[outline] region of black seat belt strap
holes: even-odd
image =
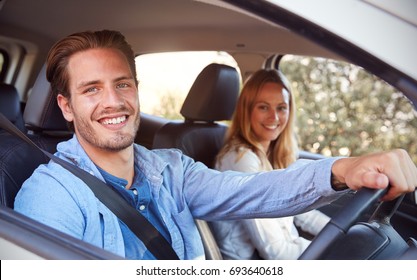
[[[131,229],[144,244],[147,248],[157,259],[172,260],[178,260],[179,258],[169,243],[151,223],[133,207],[129,204],[111,188],[104,182],[82,169],[40,148],[21,131],[14,126],[4,115],[0,113],[0,121],[1,127],[10,133],[18,137],[30,145],[39,150],[52,160],[65,168],[86,183],[90,188],[98,199],[105,205],[121,220]]]

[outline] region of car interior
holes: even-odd
[[[26,132],[26,130],[23,119],[23,114],[21,108],[21,104],[19,95],[17,90],[14,86],[9,84],[1,83],[0,86],[0,112],[5,115],[6,118],[11,122],[19,129],[23,132]]]
[[[139,130],[134,142],[149,149],[172,148],[180,149],[184,154],[212,168],[217,153],[222,146],[227,127],[226,122],[231,119],[243,80],[260,67],[279,67],[279,59],[286,53],[346,60],[342,56],[356,51],[365,58],[366,51],[359,51],[347,44],[337,53],[316,42],[323,40],[329,45],[342,44],[328,39],[329,34],[320,29],[306,30],[302,23],[291,22],[285,27],[277,24],[289,15],[277,8],[280,16],[270,21],[236,12],[232,1],[178,1],[174,4],[165,0],[139,1],[128,0],[125,6],[116,7],[118,12],[125,14],[125,20],[113,19],[113,5],[102,5],[102,1],[92,0],[89,6],[79,10],[76,0],[63,9],[58,1],[46,0],[44,4],[48,9],[48,19],[39,13],[30,13],[39,10],[35,1],[12,0],[0,2],[0,48],[10,48],[11,53],[25,52],[27,58],[10,63],[11,68],[26,65],[27,80],[21,81],[14,76],[13,83],[0,83],[0,113],[41,148],[51,153],[56,152],[56,144],[72,137],[46,78],[44,60],[47,50],[54,41],[78,29],[101,29],[105,28],[122,30],[138,55],[155,52],[200,50],[226,50],[236,60],[240,70],[221,63],[211,63],[200,72],[190,89],[180,111],[183,120],[173,120],[142,112]],[[363,192],[358,196],[354,193],[350,193],[320,210],[336,219],[336,228],[330,228],[321,234],[301,259],[417,259],[417,229],[408,225],[417,225],[415,214],[416,196],[411,193],[391,203],[376,204],[381,194]],[[44,244],[41,255],[45,258],[121,259],[120,257],[98,249],[13,212],[14,199],[22,184],[40,164],[48,162],[49,158],[14,135],[0,128],[0,231],[12,239],[17,226],[24,227],[19,236],[34,235]],[[223,259],[208,222],[196,219],[196,225],[201,235],[207,259]],[[373,59],[366,60],[358,65],[368,66],[382,77],[397,81],[400,87],[413,89],[413,83],[388,67],[381,70]],[[299,157],[307,159],[321,159],[324,155],[301,151]],[[61,17],[67,19],[69,14],[84,18],[86,22],[60,21]],[[47,248],[58,248],[61,241],[68,244],[61,255]],[[240,6],[257,6],[256,1],[241,1]],[[34,24],[32,30],[20,23],[22,18]],[[3,43],[3,35],[12,37],[17,34],[12,43]],[[102,13],[110,16],[105,19],[93,11],[98,5]],[[297,34],[288,30],[292,23],[301,31]],[[308,36],[312,37],[319,33],[320,40],[308,40]],[[12,218],[15,214],[21,219],[18,226]],[[200,36],[199,28],[203,29],[208,38]],[[350,233],[342,238],[340,228]],[[28,240],[23,247],[33,247]],[[148,11],[138,15],[132,11]],[[193,5],[188,17],[183,17]],[[340,237],[339,242],[329,242]],[[49,24],[53,20],[57,26]]]
[[[184,121],[172,121],[167,123],[155,132],[152,149],[165,148],[176,148],[181,150],[185,154],[197,161],[203,162],[207,167],[214,168],[215,157],[222,146],[227,128],[226,124],[216,123],[219,121],[225,121],[231,119],[238,98],[240,86],[240,76],[235,68],[225,65],[214,63],[205,67],[197,77],[190,90],[182,106],[181,111]],[[201,234],[207,259],[223,259],[210,227],[209,222],[196,219],[196,224]],[[140,127],[138,134],[140,140],[142,131]]]
[[[159,122],[152,118],[148,119],[146,114],[141,116],[141,125],[135,141],[140,144],[149,148],[178,148],[186,154],[210,167],[214,166],[214,158],[221,147],[227,128],[225,124],[215,122],[219,121],[230,120],[239,94],[240,77],[236,69],[226,65],[213,63],[207,66],[198,76],[190,90],[181,110],[185,120],[181,121]],[[54,153],[59,142],[69,139],[72,135],[53,95],[49,83],[46,79],[46,67],[43,67],[35,83],[30,97],[26,104],[24,114],[20,114],[19,118],[24,121],[27,134],[34,143],[48,152]],[[21,186],[38,165],[50,161],[47,157],[14,135],[5,133],[0,136],[3,144],[0,149],[0,159],[2,163],[0,173],[0,192],[1,204],[13,208],[14,199]],[[202,237],[207,259],[221,259],[222,257],[208,223],[201,220],[196,220],[196,224]],[[14,123],[16,118],[16,114],[7,114],[7,118]],[[16,105],[16,99],[5,100],[9,106]],[[146,132],[156,132],[153,134],[146,134]],[[150,147],[149,139],[153,139]]]
[[[213,63],[209,65],[199,74],[189,92],[181,110],[185,121],[158,121],[146,115],[141,115],[141,126],[135,141],[151,149],[158,148],[175,148],[179,149],[196,160],[204,163],[209,167],[213,167],[214,158],[221,147],[227,128],[225,124],[216,122],[231,119],[239,92],[240,77],[236,70],[230,66]],[[30,97],[26,105],[24,113],[19,116],[5,112],[8,119],[12,122],[19,118],[25,122],[25,132],[36,145],[51,153],[55,152],[57,143],[70,138],[72,134],[68,129],[66,122],[57,104],[45,75],[46,67],[43,67],[35,83]],[[0,159],[2,163],[0,171],[0,196],[2,205],[13,208],[14,198],[22,184],[39,164],[45,163],[50,159],[14,135],[2,131],[0,138],[3,144],[0,148]],[[344,254],[334,253],[340,251],[346,252],[348,248],[344,248],[342,244],[351,244],[361,239],[360,247],[366,246],[366,250],[358,251],[353,251],[352,258],[387,257],[383,254],[394,254],[398,255],[408,251],[409,247],[402,237],[388,226],[389,238],[397,243],[387,242],[386,233],[380,234],[381,227],[369,226],[365,224],[360,224],[352,228],[352,233],[347,237],[350,241],[337,243],[337,249],[325,254],[323,250],[328,247],[332,234],[324,233],[322,238],[315,241],[321,253],[317,256],[307,251],[303,257],[316,257],[334,259],[344,258]],[[196,219],[196,224],[201,235],[207,259],[223,260],[209,222]],[[358,219],[349,222],[349,228],[354,222],[367,220],[370,214],[362,209],[354,216]],[[16,107],[16,99],[11,98],[6,100],[10,105],[4,108]],[[387,216],[373,213],[381,219],[376,222],[383,225]],[[393,251],[385,249],[380,255],[380,248],[389,245]],[[413,244],[410,249],[417,245],[415,239],[408,239]],[[353,204],[352,197],[346,196],[344,199]],[[378,231],[379,240],[373,237],[374,231]],[[367,198],[359,205],[366,205],[365,201],[372,201]],[[388,213],[390,219],[393,214],[392,210]],[[9,92],[14,92],[8,87],[4,87]],[[149,135],[143,132],[155,132]],[[348,211],[355,211],[352,206]],[[145,140],[141,143],[142,135]],[[153,145],[149,146],[150,139]],[[223,98],[226,94],[229,98]]]

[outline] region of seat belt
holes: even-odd
[[[23,133],[18,129],[0,112],[0,127],[8,131],[9,133],[18,137],[33,147],[39,150],[53,161],[59,164],[86,183],[90,188],[98,199],[105,205],[121,220],[129,227],[144,244],[149,251],[158,259],[167,260],[179,260],[179,258],[169,243],[149,221],[110,187],[104,182],[82,169],[44,150],[38,146]]]

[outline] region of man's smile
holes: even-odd
[[[108,118],[100,120],[101,123],[106,125],[109,124],[119,124],[126,121],[126,116],[120,116],[122,117],[112,118]]]

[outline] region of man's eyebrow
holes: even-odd
[[[76,88],[78,89],[88,86],[100,83],[100,80],[94,80],[90,81],[83,81],[78,84]]]
[[[77,89],[92,85],[98,84],[102,82],[99,80],[93,80],[91,81],[83,81],[78,84]],[[122,76],[113,80],[113,82],[116,82],[124,80],[133,80],[134,82],[134,78],[131,76]]]
[[[131,76],[121,76],[121,77],[114,79],[114,82],[122,81],[123,80],[133,80],[134,82],[134,78]]]

